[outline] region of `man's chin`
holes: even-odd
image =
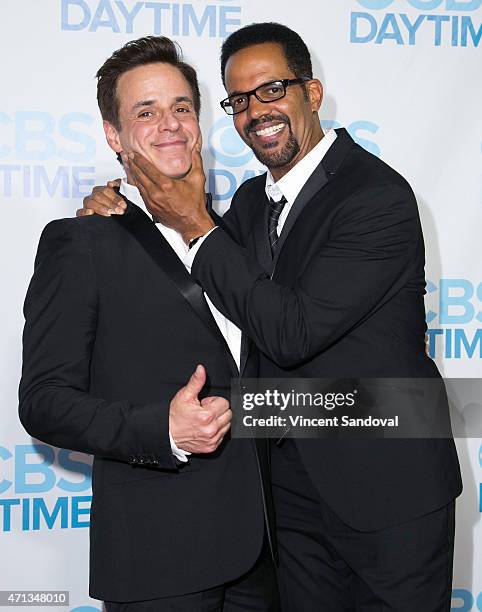
[[[165,172],[166,176],[170,178],[175,180],[184,178],[190,172],[191,168],[191,166],[189,166],[187,170],[183,170],[182,172],[174,172],[176,171]]]
[[[279,168],[288,165],[293,161],[300,150],[296,140],[290,139],[287,143],[281,146],[279,142],[269,143],[261,148],[257,147],[252,149],[255,156],[259,162],[269,168]]]
[[[192,164],[161,164],[158,162],[154,164],[159,171],[166,176],[173,179],[179,179],[183,178],[188,174],[191,169]]]
[[[180,179],[186,176],[189,172],[191,170],[192,164],[191,160],[183,160],[168,162],[153,159],[152,162],[159,171],[166,176],[173,179]]]

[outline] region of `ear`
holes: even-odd
[[[313,112],[318,112],[321,106],[323,98],[323,87],[321,82],[317,79],[311,79],[307,84],[308,95],[310,104]]]
[[[119,134],[116,128],[108,121],[104,120],[103,123],[103,128],[105,133],[106,139],[111,149],[117,153],[121,153],[123,149],[120,141]]]
[[[203,145],[202,138],[202,134],[201,129],[197,138],[194,145],[194,149],[200,153],[201,153],[202,149],[202,143]]]

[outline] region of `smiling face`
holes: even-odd
[[[172,178],[180,178],[189,172],[192,162],[192,151],[200,133],[199,123],[194,109],[193,96],[190,86],[180,71],[174,66],[167,63],[152,63],[134,68],[122,74],[117,81],[116,93],[119,104],[119,116],[120,130],[105,120],[104,129],[108,143],[115,152],[120,153],[139,152],[164,174]],[[126,168],[128,180],[131,182],[128,168]]]
[[[261,102],[252,94],[247,109],[233,116],[234,126],[243,140],[253,151],[258,160],[269,168],[275,180],[279,180],[319,142],[323,136],[317,112],[322,102],[322,86],[318,80],[314,79],[306,83],[304,88],[300,85],[289,85],[285,97],[268,103]],[[284,79],[293,79],[297,77],[289,68],[281,46],[275,43],[263,43],[250,46],[234,53],[226,63],[225,79],[228,96],[252,90],[267,82]]]

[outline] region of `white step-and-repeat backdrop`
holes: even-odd
[[[17,390],[21,364],[22,305],[41,229],[51,219],[73,215],[93,186],[120,175],[121,170],[104,139],[96,99],[95,71],[112,52],[131,39],[150,34],[168,35],[180,42],[187,60],[199,70],[203,99],[202,122],[207,183],[221,212],[227,209],[233,192],[243,180],[264,171],[237,135],[217,102],[225,96],[219,73],[219,52],[222,39],[237,28],[256,21],[280,21],[299,31],[312,51],[315,72],[325,85],[325,99],[320,116],[324,127],[344,125],[362,146],[384,159],[409,179],[418,198],[427,247],[427,315],[430,350],[446,377],[480,377],[482,373],[482,285],[481,280],[482,176],[482,86],[481,37],[482,0],[272,0],[148,1],[122,0],[1,0],[0,5],[0,144],[1,256],[0,449],[0,590],[70,590],[70,612],[96,612],[102,605],[88,598],[88,533],[90,498],[90,458],[81,454],[57,449],[31,439],[22,429],[17,418]],[[482,448],[480,439],[457,440],[466,488],[458,504],[458,522],[452,611],[482,610],[482,532],[481,517]]]

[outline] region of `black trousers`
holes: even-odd
[[[280,562],[279,581],[282,612],[450,612],[455,519],[455,502],[434,512],[403,524],[373,532],[359,532],[342,522],[321,498],[307,474],[294,441],[288,439],[279,446],[271,445],[273,491],[277,523]]]
[[[251,570],[236,580],[226,584],[200,592],[174,597],[163,598],[136,602],[121,603],[104,601],[106,612],[251,612],[279,612],[279,598],[274,565],[267,545],[265,545],[259,559]]]

